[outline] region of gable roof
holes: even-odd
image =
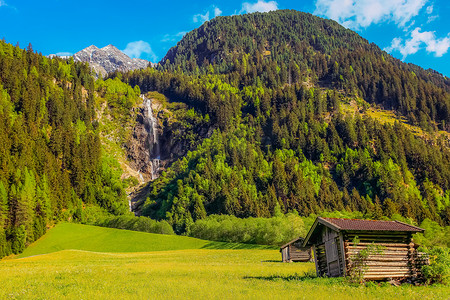
[[[404,232],[412,232],[410,233],[423,232],[424,229],[402,222],[398,221],[367,220],[355,219],[350,219],[328,218],[317,217],[317,218],[307,235],[304,241],[302,246],[304,247],[308,244],[311,237],[319,224],[330,228],[338,232],[343,231],[381,231]]]
[[[297,237],[299,238],[294,238],[296,239],[292,240],[289,242],[281,246],[280,249],[282,249],[295,242],[299,241],[303,243],[304,239],[303,237]]]
[[[364,231],[399,231],[416,232],[420,232],[424,231],[424,229],[398,221],[369,220],[355,219],[324,218],[318,217],[323,220],[322,224],[327,225],[325,224],[333,225],[338,231],[342,230],[357,231],[363,230]]]

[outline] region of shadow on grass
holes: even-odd
[[[283,261],[281,260],[264,260],[260,262],[276,263],[283,263]]]
[[[281,275],[261,276],[246,276],[242,278],[247,279],[255,279],[267,281],[308,281],[317,279],[318,278],[314,274],[308,273],[304,273],[300,275],[295,273],[296,274],[290,275]]]
[[[224,242],[210,242],[202,247],[202,249],[237,249],[237,250],[241,249],[245,249],[266,250],[274,250],[279,248],[275,246],[251,244],[236,243]]]

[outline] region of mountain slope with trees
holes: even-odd
[[[158,219],[167,219],[178,233],[185,232],[191,223],[210,214],[229,214],[241,217],[270,217],[280,208],[283,212],[297,210],[301,215],[336,210],[360,211],[370,218],[391,217],[398,214],[420,223],[426,217],[448,225],[450,210],[450,154],[448,136],[435,133],[437,129],[448,129],[450,96],[449,79],[435,72],[400,62],[352,32],[334,22],[296,11],[277,11],[268,13],[215,18],[185,36],[166,56],[158,70],[148,69],[120,75],[123,80],[133,86],[138,85],[143,92],[158,91],[173,101],[184,102],[201,114],[208,115],[211,127],[216,129],[215,133],[150,184],[150,193],[141,208],[143,214]],[[420,126],[429,133],[427,139],[420,138],[400,122],[390,124],[359,114],[345,114],[341,107],[348,101],[359,103],[362,110],[375,105],[395,110],[398,115],[406,117],[412,125]]]
[[[87,206],[100,207],[113,214],[120,214],[126,212],[128,208],[124,187],[120,177],[122,172],[116,160],[102,150],[96,116],[96,99],[94,79],[87,64],[76,63],[72,60],[50,59],[34,52],[31,45],[25,50],[0,41],[0,216],[0,257],[22,251],[24,247],[44,234],[47,227],[61,220],[81,220],[83,216],[83,208]]]
[[[0,256],[17,253],[44,233],[46,228],[61,220],[83,221],[90,208],[117,215],[126,213],[128,208],[125,190],[127,184],[137,184],[138,179],[123,179],[130,139],[142,105],[141,94],[151,92],[160,109],[154,112],[159,122],[162,156],[171,166],[162,170],[160,177],[150,182],[144,191],[148,191],[138,206],[139,213],[160,220],[167,220],[177,233],[188,233],[191,224],[212,214],[226,214],[241,217],[268,217],[290,212],[304,216],[325,211],[358,211],[370,218],[396,217],[400,215],[418,223],[430,218],[442,225],[450,224],[450,145],[449,136],[450,79],[433,71],[400,62],[351,31],[331,21],[293,10],[215,18],[187,34],[157,67],[111,74],[104,79],[95,80],[87,64],[56,58],[50,59],[34,52],[30,45],[27,50],[0,42],[0,235]],[[399,119],[395,122],[386,122],[363,113],[375,107],[393,110]],[[413,132],[420,126],[423,136]]]
[[[337,22],[320,18],[309,14],[291,10],[280,10],[267,13],[258,13],[229,17],[218,17],[190,32],[174,47],[170,49],[162,62],[167,69],[196,73],[203,69],[213,72],[227,75],[229,81],[243,86],[261,83],[269,88],[308,80],[314,83],[322,83],[361,97],[371,104],[378,104],[387,109],[393,109],[407,117],[410,123],[429,129],[437,128],[450,131],[450,79],[439,74],[432,70],[424,70],[417,66],[403,63],[389,55],[354,32],[341,26]]]

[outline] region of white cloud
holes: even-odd
[[[221,15],[222,14],[222,10],[219,9],[221,8],[215,7],[214,8],[214,16],[216,17]]]
[[[402,28],[404,32],[408,32],[412,31],[410,29],[415,25],[416,21],[414,20],[412,20],[409,24]]]
[[[394,22],[400,27],[405,27],[412,18],[418,15],[420,10],[424,7],[428,0],[316,0],[316,9],[314,14],[322,15],[334,20],[349,28],[356,29],[364,28],[381,22]]]
[[[426,51],[430,53],[434,53],[435,57],[441,57],[447,52],[450,47],[450,34],[446,37],[442,38],[436,38],[435,33],[431,31],[420,32],[421,28],[417,27],[411,33],[411,37],[405,41],[401,38],[394,38],[392,41],[390,46],[384,49],[384,50],[388,52],[399,51],[403,56],[404,60],[408,55],[417,53],[421,49],[425,47]]]
[[[430,23],[439,18],[439,16],[437,15],[432,15],[428,17],[427,23]]]
[[[266,12],[273,11],[278,9],[278,3],[275,1],[269,1],[259,0],[255,3],[244,2],[242,5],[242,10],[238,13],[245,13],[262,12]]]
[[[193,16],[193,22],[196,23],[202,23],[202,24],[207,21],[209,21],[210,17],[209,19],[209,13],[210,15],[209,11],[207,12],[206,13],[202,15],[203,14],[197,14]]]
[[[13,11],[18,12],[18,9],[14,6],[13,6],[9,4],[5,2],[7,1],[1,0],[0,1],[0,7],[3,7]]]
[[[74,54],[70,52],[59,52],[54,55],[59,56],[71,56]]]
[[[426,14],[428,14],[429,15],[427,21],[427,23],[430,23],[439,18],[438,14],[432,15],[432,14],[434,11],[434,6],[433,4],[426,7]]]
[[[205,22],[210,20],[210,15],[212,15],[215,17],[222,15],[222,10],[218,7],[214,5],[210,6],[206,12],[207,13],[201,14],[201,13],[193,15],[193,22],[195,23],[199,23],[203,24]]]
[[[149,56],[152,61],[157,61],[157,57],[153,51],[152,50],[150,44],[144,41],[140,40],[141,41],[136,41],[128,43],[126,47],[122,52],[123,52],[131,58],[140,58],[142,54],[147,54],[148,58]]]
[[[182,31],[175,34],[165,34],[163,38],[162,37],[161,42],[173,42],[177,41],[184,36],[187,32],[186,31]]]

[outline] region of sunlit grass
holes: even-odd
[[[19,257],[25,257],[49,253],[68,249],[72,249],[99,252],[141,252],[192,249],[234,249],[253,248],[262,249],[273,248],[267,246],[214,242],[183,236],[155,234],[85,225],[70,223],[60,223],[52,229],[45,235],[26,249]]]
[[[304,299],[448,299],[450,288],[445,286],[419,287],[407,285],[399,287],[387,286],[353,286],[341,278],[312,278],[315,268],[313,263],[282,263],[280,254],[278,250],[261,249],[262,246],[212,242],[186,237],[145,233],[66,223],[62,223],[51,230],[41,239],[26,250],[22,256],[35,255],[27,257],[0,261],[0,299]]]
[[[450,138],[450,133],[441,130],[436,132],[430,133],[426,132],[420,127],[409,124],[404,116],[400,116],[396,115],[394,111],[381,109],[374,107],[373,106],[363,112],[359,112],[361,106],[356,103],[358,101],[352,101],[348,98],[349,103],[341,103],[341,109],[344,114],[348,114],[355,115],[358,111],[361,116],[366,115],[384,124],[385,123],[392,125],[396,122],[400,123],[413,133],[416,136],[428,138],[432,135],[433,137],[442,136]],[[363,102],[365,100],[357,99]]]
[[[77,299],[222,299],[291,299],[299,298],[318,299],[448,299],[450,288],[441,286],[427,287],[404,286],[400,287],[376,287],[352,286],[341,279],[310,278],[303,273],[314,270],[313,263],[281,263],[279,251],[273,250],[220,250],[194,249],[192,250],[164,251],[145,253],[95,253],[76,250],[67,250],[50,254],[0,262],[0,299],[8,298],[25,299],[58,299],[62,298]]]

